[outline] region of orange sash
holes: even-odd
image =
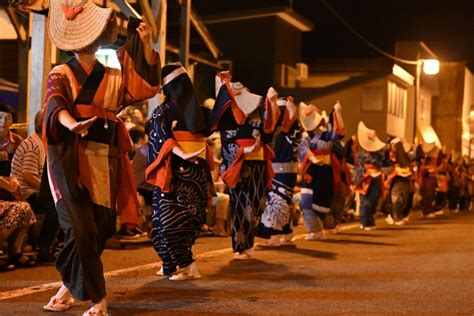
[[[231,188],[235,188],[240,178],[240,174],[245,158],[244,148],[255,144],[255,139],[240,139],[235,142],[239,145],[239,147],[235,157],[234,161],[230,167],[222,174],[222,178],[225,183]],[[272,185],[272,181],[274,174],[272,163],[272,159],[274,158],[274,154],[271,148],[267,144],[263,144],[262,146],[264,153],[264,159],[265,159],[268,177],[267,182],[267,189],[271,189]]]

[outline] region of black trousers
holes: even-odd
[[[105,281],[102,264],[100,257],[104,249],[106,240],[115,234],[116,211],[106,207],[93,204],[87,190],[83,189],[78,191],[78,193],[74,200],[64,199],[59,200],[56,205],[60,225],[65,234],[64,247],[57,258],[56,267],[60,273],[64,284],[75,298],[83,301],[90,300],[94,303],[100,302],[106,295]]]

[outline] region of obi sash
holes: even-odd
[[[204,137],[198,133],[192,133],[188,131],[173,131],[173,138],[168,138],[160,149],[158,156],[155,161],[150,164],[146,169],[145,174],[145,178],[147,182],[155,186],[159,187],[162,192],[171,192],[172,167],[171,160],[173,148],[178,145],[186,152],[194,152],[200,150],[205,146],[206,150],[201,155],[197,156],[206,160],[212,170],[214,165],[213,152],[211,148],[207,144]]]
[[[313,164],[310,159],[311,155],[315,156],[318,160],[322,162],[322,164],[326,166],[330,166],[332,170],[334,191],[340,191],[341,187],[341,168],[340,163],[336,156],[328,149],[316,149],[306,155],[302,163],[302,170],[303,178],[306,183],[311,183],[313,180],[312,176],[308,173],[309,169]]]
[[[222,178],[225,183],[231,188],[235,188],[240,178],[241,169],[245,160],[262,160],[262,159],[250,159],[254,157],[260,158],[261,153],[259,153],[260,149],[263,153],[263,159],[264,161],[265,159],[268,178],[266,187],[271,190],[272,184],[272,180],[274,176],[274,173],[272,165],[272,159],[274,158],[274,154],[271,148],[267,144],[263,144],[255,153],[244,154],[244,148],[255,144],[255,139],[240,139],[235,141],[239,146],[233,162],[223,174],[222,172]]]
[[[202,149],[207,149],[206,140],[203,136],[198,134],[194,134],[190,132],[184,131],[173,131],[173,135],[176,140],[181,148],[187,153],[195,152]],[[201,159],[206,159],[206,150],[204,150],[198,157],[203,158]]]
[[[359,181],[356,186],[356,190],[361,194],[363,195],[367,194],[367,193],[372,181],[372,179],[380,177],[382,173],[380,169],[377,165],[373,164],[365,164],[364,166],[366,171]]]
[[[412,172],[409,167],[396,167],[395,170],[397,176],[404,177],[408,177],[412,175]]]
[[[138,216],[139,202],[136,194],[131,194],[131,192],[136,192],[137,187],[131,162],[128,156],[128,152],[132,151],[133,147],[127,130],[121,119],[120,121],[113,112],[92,105],[76,104],[73,111],[76,118],[90,118],[96,116],[99,118],[106,120],[110,120],[117,123],[117,147],[119,154],[120,160],[119,164],[117,193],[116,204],[118,215],[122,216],[122,222],[131,223],[138,223]],[[81,161],[79,161],[79,170],[81,170]],[[85,172],[79,172],[80,177]]]
[[[208,145],[204,136],[198,133],[194,133],[187,131],[173,131],[173,135],[179,146],[187,153],[191,152],[195,152],[204,148],[205,149],[198,157],[203,159],[207,161],[212,171],[214,165],[213,152],[211,148]]]

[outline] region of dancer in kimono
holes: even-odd
[[[212,129],[221,131],[222,157],[222,179],[229,189],[231,212],[231,229],[232,245],[234,252],[234,259],[239,260],[251,259],[255,257],[254,248],[254,238],[265,203],[266,193],[271,187],[271,181],[273,177],[272,159],[274,155],[269,145],[280,112],[276,103],[277,95],[274,89],[270,87],[264,107],[261,107],[262,97],[251,93],[240,83],[230,83],[230,72],[222,72],[217,79],[218,93],[211,117]]]
[[[388,160],[381,151],[385,148],[386,144],[381,141],[377,136],[374,130],[367,128],[363,122],[359,122],[357,136],[357,141],[359,145],[357,149],[357,163],[355,181],[355,189],[359,192],[360,206],[360,228],[367,231],[375,229],[375,213],[378,201],[382,193],[383,187],[383,182],[381,168],[389,165]]]
[[[128,221],[136,222],[138,203],[136,195],[136,187],[128,154],[132,147],[126,128],[116,115],[120,108],[135,102],[147,99],[159,93],[159,56],[152,48],[150,29],[143,23],[129,23],[127,43],[118,52],[121,69],[105,67],[96,59],[95,54],[98,49],[115,41],[117,33],[115,14],[111,8],[100,8],[91,1],[69,0],[51,0],[49,12],[49,35],[55,46],[63,50],[73,52],[74,56],[68,63],[57,66],[50,73],[48,79],[43,136],[47,145],[47,162],[49,179],[61,227],[65,234],[64,247],[56,261],[56,266],[62,277],[62,286],[43,309],[50,311],[63,311],[69,309],[75,298],[84,301],[90,300],[93,306],[83,315],[107,315],[106,289],[101,256],[107,239],[115,233],[116,215],[129,216]]]
[[[407,211],[409,212],[412,193],[414,189],[414,185],[412,179],[413,174],[410,167],[410,158],[405,150],[404,145],[400,139],[396,138],[391,143],[390,160],[393,166],[393,171],[388,176],[384,183],[385,187],[388,191],[386,206],[387,217],[386,222],[391,225],[396,225],[400,226],[405,224],[404,218],[408,216]]]
[[[272,163],[275,175],[272,181],[272,188],[268,193],[266,204],[260,222],[257,235],[259,237],[269,239],[259,246],[281,246],[282,244],[290,244],[292,239],[291,217],[292,209],[292,200],[297,177],[298,167],[297,151],[300,144],[303,130],[297,119],[297,110],[292,97],[278,99],[277,103],[280,110],[277,126],[271,146],[275,154]]]
[[[146,177],[148,182],[154,185],[152,222],[153,220],[152,238],[153,246],[163,262],[162,268],[156,274],[168,276],[170,280],[177,281],[201,278],[192,251],[192,247],[205,220],[206,216],[205,210],[214,193],[211,172],[213,164],[213,154],[207,146],[205,137],[210,135],[209,130],[209,112],[206,116],[206,108],[201,107],[195,94],[191,80],[184,67],[179,62],[166,65],[162,69],[162,83],[165,100],[153,112],[150,124],[148,155],[149,165],[146,170]]]
[[[439,149],[433,144],[429,144],[423,143],[417,146],[417,158],[419,166],[418,170],[417,179],[420,187],[421,203],[423,215],[427,218],[435,218],[436,216],[434,206],[437,186],[436,167],[436,156]]]
[[[346,132],[342,118],[342,107],[338,101],[327,119],[324,113],[320,113],[316,106],[300,103],[299,110],[300,121],[306,131],[298,151],[299,158],[302,163],[303,177],[301,193],[301,204],[305,226],[308,233],[306,240],[314,241],[325,239],[323,223],[330,210],[333,199],[334,190],[340,189],[340,180],[341,171],[339,161],[334,150],[333,142],[343,138]],[[340,157],[344,154],[341,147]]]

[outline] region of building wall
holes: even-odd
[[[462,120],[464,88],[465,72],[465,63],[461,62],[441,62],[440,71],[438,75],[439,79],[439,97],[434,97],[432,107],[432,125],[437,133],[442,144],[446,145],[447,151],[455,151],[461,154]]]
[[[301,32],[296,29],[277,17],[268,17],[264,18],[228,22],[208,25],[210,30],[223,53],[222,59],[229,59],[233,61],[233,81],[240,81],[254,92],[258,94],[264,95],[270,86],[278,86],[278,74],[277,69],[279,64],[294,64],[300,61],[301,51]]]
[[[382,140],[386,140],[387,136],[387,117],[386,113],[387,109],[386,103],[387,95],[387,78],[383,78],[343,90],[338,91],[321,97],[318,97],[308,101],[307,103],[312,103],[329,113],[338,99],[341,103],[344,122],[348,131],[348,135],[356,134],[359,121],[363,121],[369,128],[374,129]],[[370,89],[374,88],[383,90],[383,94],[381,102],[381,110],[371,111],[362,108],[364,89]]]

